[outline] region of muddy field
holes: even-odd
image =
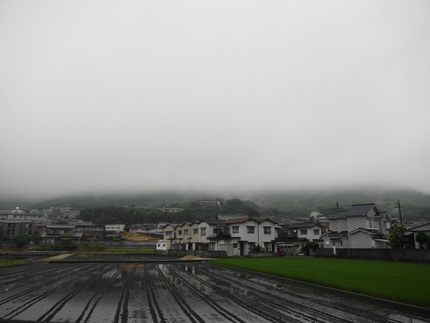
[[[256,322],[430,322],[430,311],[341,292],[287,280],[266,277],[224,268],[205,262],[140,262],[135,263],[79,262],[38,263],[26,266],[1,268],[0,321],[92,322],[239,322],[243,323]]]

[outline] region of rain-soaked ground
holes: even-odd
[[[136,257],[132,263],[82,262],[35,263],[31,265],[0,268],[0,321],[96,322],[242,322],[384,322],[430,322],[430,310],[423,309],[342,292],[302,283],[234,270],[205,262],[142,262],[143,258]]]

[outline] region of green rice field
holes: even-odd
[[[389,300],[425,307],[430,307],[430,264],[390,262],[358,260],[323,258],[310,258],[293,257],[289,258],[229,258],[212,260],[217,263],[278,276],[312,283],[353,292],[364,294]]]

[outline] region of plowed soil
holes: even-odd
[[[122,235],[121,236],[124,240],[131,241],[136,241],[155,242],[161,239],[159,238],[147,235],[137,232],[124,232],[120,234]]]
[[[51,322],[176,322],[211,323],[228,322],[244,323],[315,322],[408,322],[421,323],[430,321],[430,310],[416,308],[311,285],[232,269],[205,262],[182,262],[165,263],[69,263],[65,262],[49,263],[38,263],[17,267],[0,268],[0,321]]]

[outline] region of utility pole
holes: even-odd
[[[399,210],[399,214],[401,225],[403,225],[402,215],[401,213],[401,209],[403,206],[401,205],[399,199],[396,203],[395,208],[398,208]]]

